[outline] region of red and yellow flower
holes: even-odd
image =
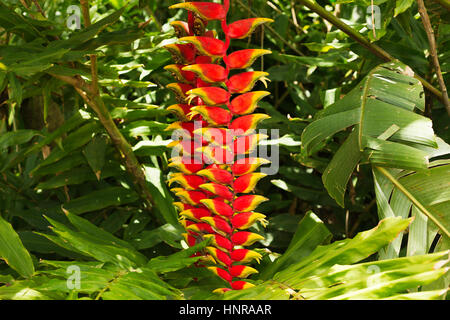
[[[244,248],[264,239],[261,235],[247,230],[256,223],[266,226],[265,215],[253,211],[268,198],[248,193],[253,192],[258,181],[266,175],[255,171],[259,166],[269,163],[268,160],[249,156],[261,140],[268,136],[254,133],[258,123],[270,117],[265,114],[253,113],[261,99],[269,95],[268,91],[251,91],[257,81],[261,81],[265,84],[267,73],[260,71],[244,71],[230,76],[230,69],[244,69],[250,67],[257,58],[272,52],[262,49],[247,49],[228,53],[231,39],[242,39],[250,35],[259,25],[273,21],[266,18],[250,18],[227,24],[226,18],[231,0],[224,0],[222,4],[210,2],[185,2],[172,5],[170,9],[185,9],[189,12],[187,22],[181,21],[170,22],[180,42],[164,46],[173,56],[174,63],[165,67],[178,82],[170,84],[166,87],[175,93],[178,103],[168,107],[180,120],[169,126],[168,130],[184,130],[179,139],[169,144],[179,155],[170,159],[169,167],[179,171],[170,175],[168,185],[177,184],[176,188],[171,189],[181,201],[173,204],[179,209],[180,221],[186,230],[184,237],[187,244],[192,246],[208,238],[210,244],[199,254],[203,257],[196,265],[206,267],[228,283],[228,288],[218,288],[215,292],[246,289],[253,286],[250,282],[242,280],[259,271],[247,265],[254,261],[259,262],[262,257],[258,252]],[[215,33],[205,30],[210,20],[219,20],[225,36],[224,40],[217,39]],[[197,128],[194,121],[201,121],[201,127]]]

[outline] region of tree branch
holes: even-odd
[[[442,74],[437,53],[435,37],[434,36],[434,32],[425,6],[423,0],[417,0],[418,5],[418,9],[421,17],[424,28],[426,32],[429,44],[430,53],[434,66],[440,87],[441,87],[442,93],[443,102],[449,116],[450,116],[450,105],[447,90]]]
[[[367,49],[382,60],[387,61],[398,60],[393,57],[388,53],[380,47],[372,43],[363,36],[341,20],[330,13],[323,8],[319,5],[308,0],[298,0],[298,2],[307,7],[331,23],[336,27],[348,35]],[[420,81],[422,85],[436,96],[442,101],[443,99],[442,93],[437,89],[433,87],[430,83],[415,73],[414,77]]]
[[[90,55],[91,67],[92,81],[91,83],[93,92],[99,94],[98,79],[97,57],[95,53]],[[85,27],[89,27],[91,24],[91,22],[89,10],[89,4],[88,0],[80,0],[80,3],[82,7],[82,11]]]

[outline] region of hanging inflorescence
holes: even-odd
[[[182,8],[188,10],[188,21],[175,21],[171,23],[179,39],[179,43],[167,45],[166,49],[171,51],[175,64],[166,66],[178,82],[167,85],[176,95],[179,103],[168,107],[180,120],[169,126],[168,130],[181,129],[180,139],[168,145],[179,154],[171,158],[169,166],[180,171],[170,176],[169,184],[177,183],[180,187],[171,189],[181,201],[174,203],[180,211],[180,221],[186,229],[185,240],[189,246],[210,238],[210,245],[200,255],[200,266],[206,266],[229,284],[230,288],[216,289],[221,292],[252,287],[251,283],[241,280],[258,271],[246,265],[254,260],[258,262],[262,258],[258,252],[243,248],[263,239],[262,235],[245,231],[258,221],[265,227],[265,215],[252,211],[267,198],[251,194],[256,184],[265,174],[254,170],[270,161],[252,155],[259,142],[268,136],[256,133],[255,128],[260,121],[270,117],[265,114],[253,114],[258,102],[270,93],[266,91],[250,91],[258,80],[264,82],[268,73],[258,71],[240,72],[230,77],[230,70],[249,68],[258,57],[272,52],[261,49],[248,49],[227,53],[231,39],[241,39],[250,35],[258,25],[273,21],[265,18],[250,18],[227,24],[226,19],[230,0],[225,0],[223,4],[208,2],[186,2],[173,5],[171,9]],[[207,31],[206,26],[210,20],[220,20],[226,41],[219,40],[212,30]]]

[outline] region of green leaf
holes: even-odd
[[[439,228],[444,235],[450,236],[450,219],[448,214],[450,206],[450,193],[449,188],[450,182],[450,164],[440,166],[436,166],[424,171],[418,172],[398,178],[394,177],[390,172],[385,169],[381,168],[376,169],[390,180],[400,192],[404,194],[413,205],[418,209]],[[419,241],[424,241],[421,237]]]
[[[101,172],[105,163],[105,154],[107,146],[108,140],[107,135],[97,135],[89,142],[83,150],[83,153],[89,165],[99,181],[100,179]]]
[[[399,217],[392,217],[381,220],[376,228],[360,233],[353,238],[334,242],[335,243],[325,246],[319,246],[306,258],[275,275],[274,280],[285,282],[287,281],[292,284],[297,284],[301,279],[314,273],[318,273],[336,264],[350,264],[355,263],[369,256],[385,246],[410,224],[411,219],[402,219]],[[296,275],[295,279],[288,275],[293,273]]]
[[[16,102],[18,106],[20,106],[22,102],[23,98],[23,90],[22,85],[14,73],[9,72],[7,75],[8,76],[8,80],[11,90],[11,99]]]
[[[164,225],[149,231],[142,231],[139,235],[134,237],[131,242],[138,250],[148,249],[162,242],[166,243],[173,247],[181,248],[180,241],[184,238],[180,235],[185,231],[176,225],[168,224]]]
[[[168,190],[164,182],[162,173],[160,169],[148,166],[144,166],[144,173],[146,177],[147,183],[147,187],[148,186],[156,203],[158,203],[158,206],[155,206],[156,212],[164,222],[169,223],[174,225],[178,225],[178,215],[173,204],[173,199]]]
[[[14,230],[11,225],[0,216],[0,258],[4,260],[7,264],[21,275],[21,276],[29,278],[33,275],[35,271],[33,263],[30,255],[23,245],[18,235]]]
[[[117,278],[111,284],[108,291],[102,292],[97,295],[97,299],[101,297],[105,300],[158,300],[173,299],[178,296],[178,292],[173,288],[159,278],[154,271],[148,268],[141,268],[135,271],[126,273],[126,274]]]
[[[80,252],[88,256],[90,256],[101,262],[110,262],[122,268],[127,269],[144,265],[148,261],[145,257],[131,248],[130,246],[123,246],[123,243],[112,236],[105,237],[106,231],[99,231],[97,227],[85,221],[80,220],[76,221],[79,231],[73,230],[63,224],[56,221],[48,217],[45,218],[55,227],[51,229],[58,237]]]
[[[69,211],[75,214],[79,214],[91,211],[98,210],[111,206],[117,206],[133,202],[138,199],[138,195],[133,191],[120,187],[110,187],[95,191],[78,198],[72,200],[64,204],[64,208]]]
[[[283,255],[272,263],[261,272],[260,277],[262,279],[267,279],[273,276],[277,271],[301,260],[308,255],[319,245],[331,238],[332,235],[322,221],[310,210],[298,224],[297,229],[288,247]]]
[[[342,207],[344,207],[344,199],[346,187],[351,175],[361,158],[363,154],[358,150],[357,131],[354,130],[336,153],[326,168],[322,176],[322,180],[324,185],[331,197],[335,199],[338,204]]]
[[[396,0],[395,10],[394,13],[394,17],[395,17],[400,14],[407,10],[415,1],[413,0]]]
[[[19,130],[7,132],[2,134],[0,137],[0,150],[3,149],[13,146],[27,143],[28,142],[34,137],[38,135],[40,135],[40,133],[34,130],[24,129],[19,129]]]
[[[413,112],[415,108],[424,111],[424,97],[422,85],[417,79],[413,78],[413,74],[410,68],[398,62],[390,62],[382,64],[371,70],[364,80],[342,99],[318,113],[315,120],[305,128],[302,134],[302,154],[309,156],[318,151],[329,137],[344,129],[353,125],[354,130],[336,153],[326,169],[322,177],[326,189],[339,205],[344,206],[344,197],[347,183],[355,167],[363,158],[361,152],[364,152],[365,157],[371,164],[380,166],[414,170],[422,170],[427,168],[429,164],[429,157],[423,149],[427,147],[438,148],[437,141],[432,129],[431,120]]]
[[[49,156],[44,160],[39,163],[32,171],[32,173],[42,167],[47,166],[56,162],[67,156],[71,152],[84,145],[91,141],[93,136],[98,132],[102,130],[101,124],[95,122],[91,122],[87,123],[80,128],[68,135],[63,141],[63,149],[53,149]]]
[[[156,272],[160,273],[164,273],[176,271],[191,265],[197,261],[201,257],[190,257],[195,253],[199,252],[207,246],[209,241],[204,241],[189,248],[176,253],[167,257],[160,256],[156,258],[151,259],[147,265],[150,268]]]

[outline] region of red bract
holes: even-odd
[[[264,23],[269,22],[273,22],[273,20],[272,19],[264,18],[248,18],[250,19],[239,20],[232,23],[228,26],[228,28],[227,35],[231,38],[236,39],[240,39],[244,38],[248,36],[253,32],[255,28]]]
[[[261,49],[247,49],[243,50],[235,51],[227,56],[228,60],[228,67],[231,69],[242,69],[250,67],[257,58],[265,54],[270,54],[272,51]]]
[[[171,158],[168,166],[181,172],[170,174],[169,184],[177,184],[176,188],[171,189],[181,201],[173,204],[180,210],[180,221],[186,230],[185,241],[190,247],[204,240],[209,240],[208,247],[194,255],[200,257],[197,266],[206,267],[228,283],[228,287],[213,291],[223,293],[230,290],[240,290],[254,286],[249,282],[241,280],[258,271],[246,265],[263,257],[254,250],[243,248],[263,239],[261,235],[246,230],[256,223],[266,226],[265,214],[253,212],[261,202],[268,200],[263,196],[246,194],[253,192],[258,181],[266,175],[254,171],[260,166],[270,162],[265,159],[248,156],[266,136],[255,132],[258,123],[270,117],[265,114],[253,114],[259,101],[271,93],[267,91],[250,91],[258,80],[265,83],[267,73],[260,71],[243,72],[230,76],[230,69],[244,69],[250,67],[257,58],[272,52],[262,49],[248,49],[227,53],[231,39],[241,39],[250,35],[259,25],[273,21],[266,18],[250,18],[227,24],[226,19],[231,0],[224,0],[223,4],[208,2],[185,2],[172,5],[171,9],[185,9],[189,12],[187,22],[175,21],[171,23],[180,42],[165,46],[173,55],[174,63],[165,67],[173,75],[177,82],[166,86],[176,94],[179,103],[168,107],[180,120],[173,123],[166,130],[183,129],[176,140],[168,145],[181,155]],[[206,30],[209,20],[220,20],[225,40],[216,39],[215,32]]]

